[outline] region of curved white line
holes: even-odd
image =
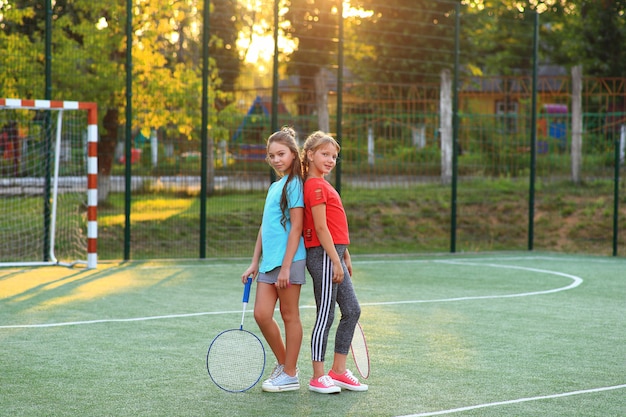
[[[361,303],[362,306],[383,305],[408,304],[444,302],[449,302],[484,299],[511,298],[554,293],[569,290],[577,287],[583,282],[582,278],[573,275],[560,272],[540,269],[509,265],[489,264],[478,264],[466,262],[452,261],[434,261],[438,263],[446,263],[470,266],[488,266],[497,268],[516,269],[533,272],[549,274],[565,277],[570,279],[574,282],[566,286],[547,290],[521,293],[493,295],[477,296],[451,298],[428,300],[413,300],[386,302]]]
[[[434,412],[429,412],[399,416],[397,417],[425,417],[449,414],[465,411],[496,406],[513,404],[532,401],[565,397],[583,394],[593,393],[626,388],[626,384],[595,388],[548,395],[523,398],[511,400],[495,402],[463,407],[453,409],[436,411]]]
[[[88,324],[106,323],[142,321],[162,319],[179,318],[209,315],[213,315],[237,313],[240,314],[243,312],[239,310],[237,311],[202,312],[196,313],[188,313],[168,315],[141,317],[121,319],[105,319],[81,321],[69,322],[22,325],[4,325],[0,326],[0,329],[23,328],[38,328],[55,327]]]
[[[582,278],[570,274],[554,271],[510,265],[490,264],[482,264],[470,262],[454,261],[441,261],[437,260],[436,263],[446,263],[459,265],[501,268],[521,270],[555,275],[570,278],[573,282],[569,285],[562,287],[547,290],[521,293],[493,295],[461,297],[429,300],[412,300],[381,302],[361,303],[362,306],[372,306],[426,303],[449,302],[473,300],[507,298],[521,297],[546,294],[564,291],[572,289],[578,286],[583,282]],[[0,329],[31,328],[41,328],[91,324],[117,322],[130,322],[162,319],[181,318],[208,315],[228,314],[235,313],[241,313],[241,311],[223,311],[219,312],[204,312],[154,316],[120,319],[105,319],[82,321],[54,323],[19,325],[1,325]],[[316,307],[306,305],[299,308],[304,309],[312,309]]]

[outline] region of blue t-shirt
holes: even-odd
[[[282,264],[287,246],[288,236],[291,229],[291,225],[289,209],[299,207],[304,207],[303,192],[302,182],[296,178],[289,182],[287,186],[287,195],[288,207],[286,213],[287,221],[284,228],[281,223],[282,213],[280,206],[280,202],[282,195],[282,191],[285,186],[287,180],[287,176],[283,176],[280,180],[273,183],[269,188],[266,199],[263,213],[262,224],[262,257],[259,269],[262,272],[269,272]],[[293,261],[297,261],[306,259],[306,250],[304,246],[304,242],[301,236]]]

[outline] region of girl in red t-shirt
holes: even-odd
[[[347,219],[341,199],[338,193],[324,177],[335,167],[340,149],[339,145],[331,136],[319,131],[310,135],[303,146],[302,161],[305,180],[304,187],[304,200],[305,208],[303,230],[304,240],[307,251],[306,266],[312,278],[317,310],[317,314],[311,341],[313,376],[309,383],[309,390],[321,393],[333,393],[340,392],[342,388],[355,391],[366,391],[368,386],[360,383],[356,377],[346,368],[346,360],[356,325],[359,319],[361,310],[351,281],[352,267],[348,246],[350,242]],[[336,331],[334,359],[332,367],[326,375],[324,368],[324,362],[329,332],[334,319],[335,302],[339,307],[342,315]]]

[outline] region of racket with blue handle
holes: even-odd
[[[252,282],[252,278],[248,278],[244,288],[243,301],[243,311],[239,328],[229,329],[218,334],[212,341],[208,350],[206,362],[208,373],[213,382],[220,388],[229,392],[244,392],[255,386],[262,377],[265,366],[265,350],[261,341],[257,336],[243,328],[244,320]]]

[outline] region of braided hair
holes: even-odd
[[[341,148],[339,144],[333,137],[326,133],[322,131],[315,131],[308,136],[303,146],[301,154],[302,165],[302,169],[303,179],[307,177],[309,169],[309,160],[307,156],[307,152],[310,151],[314,152],[322,146],[329,144],[332,144],[337,150],[338,153]]]

